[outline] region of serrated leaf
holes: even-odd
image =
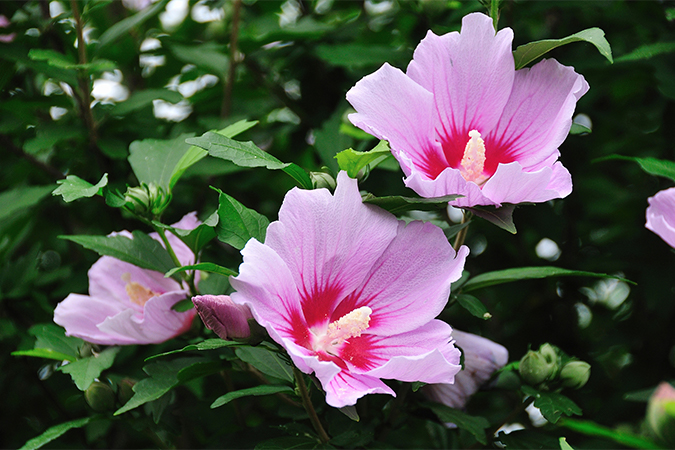
[[[59,326],[52,324],[39,324],[31,327],[27,332],[36,337],[36,342],[33,349],[46,349],[70,356],[66,360],[72,361],[76,360],[79,356],[80,347],[85,344],[82,339],[65,335],[65,330]]]
[[[642,169],[642,170],[651,175],[660,176],[675,181],[675,162],[667,160],[665,160],[649,157],[643,158],[623,156],[621,155],[611,155],[593,160],[593,162],[600,162],[608,160],[622,160],[636,162]]]
[[[422,404],[432,410],[437,416],[442,423],[454,423],[458,428],[463,429],[469,432],[482,444],[487,444],[486,432],[484,431],[491,425],[486,418],[478,416],[472,416],[460,411],[441,404],[431,403]]]
[[[198,350],[196,351],[212,350],[221,348],[225,347],[247,345],[233,341],[229,341],[221,339],[208,339],[203,341],[196,344],[191,344],[181,349],[171,351],[151,356],[145,359],[145,361],[149,361],[157,358],[179,353]]]
[[[219,199],[219,210],[218,208],[219,221],[216,227],[217,236],[219,240],[235,247],[240,251],[251,238],[256,238],[259,242],[264,242],[266,231],[269,221],[266,217],[253,210],[246,207],[230,196],[218,190],[220,194]]]
[[[612,63],[613,62],[611,48],[609,42],[606,40],[604,31],[599,28],[590,28],[561,39],[556,39],[544,40],[533,42],[520,46],[513,52],[516,70],[521,68],[550,51],[560,46],[575,42],[588,42],[594,45],[602,55]]]
[[[177,273],[178,273],[190,270],[200,270],[218,274],[226,276],[236,276],[239,274],[237,272],[228,268],[212,263],[204,262],[206,263],[198,263],[198,264],[179,267],[174,268],[165,274],[165,277],[170,277]]]
[[[616,59],[615,62],[625,62],[650,59],[655,56],[667,53],[675,52],[675,42],[659,42],[655,43],[647,44],[639,47],[631,52]]]
[[[22,187],[9,190],[0,193],[0,220],[10,217],[17,213],[23,212],[28,208],[36,204],[48,195],[53,189],[53,185],[47,186],[36,186]]]
[[[168,0],[160,0],[149,7],[131,16],[121,20],[108,28],[101,35],[98,40],[98,44],[96,47],[96,51],[98,52],[105,47],[117,41],[122,36],[127,34],[132,29],[158,14],[164,10]]]
[[[141,268],[153,270],[160,272],[163,274],[175,267],[175,266],[168,252],[160,243],[141,231],[136,230],[132,232],[133,240],[123,235],[107,236],[60,236],[60,238],[72,241],[86,248],[94,251],[102,255],[110,256],[129,263]]]
[[[74,175],[67,176],[66,179],[57,181],[58,186],[51,194],[55,196],[60,194],[65,202],[71,202],[80,198],[87,198],[92,197],[100,192],[103,187],[108,184],[107,172],[96,185],[94,185]]]
[[[543,416],[550,422],[554,424],[559,420],[562,414],[569,416],[573,415],[582,415],[582,410],[570,399],[560,393],[539,391],[526,385],[520,386],[524,394],[534,398],[534,406],[540,409]]]
[[[399,214],[404,212],[416,210],[419,211],[431,211],[442,210],[448,207],[448,202],[461,197],[461,195],[451,195],[433,198],[413,198],[398,196],[375,197],[370,194],[363,199],[364,203],[376,205],[394,214]]]
[[[242,347],[235,350],[236,355],[243,361],[250,364],[262,372],[266,374],[292,383],[294,379],[292,367],[277,354],[261,346],[257,347]]]
[[[292,392],[293,390],[291,387],[283,385],[262,385],[254,387],[231,392],[219,397],[211,404],[210,408],[213,409],[224,405],[235,399],[247,396],[256,396],[269,395],[284,392]]]
[[[565,276],[581,276],[586,277],[616,279],[632,284],[636,283],[620,277],[606,274],[565,269],[556,267],[546,266],[539,267],[527,267],[508,269],[481,274],[468,280],[462,287],[462,292],[467,292],[486,287],[520,280],[531,279],[538,279],[550,277]]]
[[[19,450],[35,450],[56,439],[68,431],[75,428],[80,428],[95,420],[99,420],[101,418],[97,416],[92,416],[74,420],[53,426],[37,437],[26,442]]]
[[[473,214],[515,235],[517,231],[513,220],[513,213],[516,205],[506,204],[499,208],[487,206],[484,206],[468,208]]]
[[[471,295],[465,294],[461,294],[457,296],[457,300],[459,304],[474,316],[486,320],[490,319],[492,317],[485,307],[479,299]]]
[[[98,355],[92,356],[75,361],[60,367],[61,371],[70,375],[78,388],[82,391],[86,390],[96,378],[98,378],[103,371],[111,367],[114,361],[115,356],[119,351],[121,347],[109,347]]]
[[[347,149],[337,154],[335,157],[341,170],[345,170],[351,178],[356,178],[360,170],[370,164],[374,167],[375,166],[387,158],[391,157],[391,153],[388,145],[386,141],[380,141],[377,146],[368,152],[359,152],[352,149]]]

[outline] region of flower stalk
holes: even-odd
[[[327,443],[330,439],[330,438],[321,424],[309,396],[308,389],[304,381],[302,373],[295,367],[293,367],[293,371],[296,382],[302,401],[304,407],[309,416],[309,418],[322,443]]]

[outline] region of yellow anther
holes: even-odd
[[[475,183],[479,185],[483,184],[488,178],[483,174],[484,166],[486,158],[485,153],[485,145],[480,133],[476,130],[471,130],[469,133],[470,140],[467,142],[459,170],[464,179]]]
[[[144,306],[146,302],[150,299],[160,295],[142,285],[137,282],[130,282],[130,274],[126,273],[122,275],[122,280],[127,282],[125,289],[128,296],[131,302],[140,306]]]

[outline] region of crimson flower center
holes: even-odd
[[[481,133],[476,130],[472,130],[468,133],[470,138],[466,145],[464,153],[460,163],[459,169],[462,176],[466,181],[473,182],[480,186],[486,182],[489,177],[484,174],[484,170],[486,158],[485,154],[486,152],[484,140],[481,137]]]
[[[315,351],[324,351],[327,353],[335,355],[336,351],[335,348],[353,338],[361,336],[361,333],[369,327],[370,317],[372,309],[366,306],[354,309],[354,310],[328,325],[324,333],[314,334],[312,346]]]

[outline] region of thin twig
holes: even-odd
[[[324,429],[314,409],[309,396],[306,384],[305,384],[302,373],[294,366],[293,370],[296,381],[301,397],[303,405],[309,416],[309,418],[322,443],[327,443],[330,439],[330,438]]]
[[[464,242],[470,225],[467,225],[459,231],[456,236],[455,241],[453,245],[453,249],[457,252]],[[463,224],[470,220],[471,213],[467,211],[463,211],[463,215],[462,217],[461,224]]]

